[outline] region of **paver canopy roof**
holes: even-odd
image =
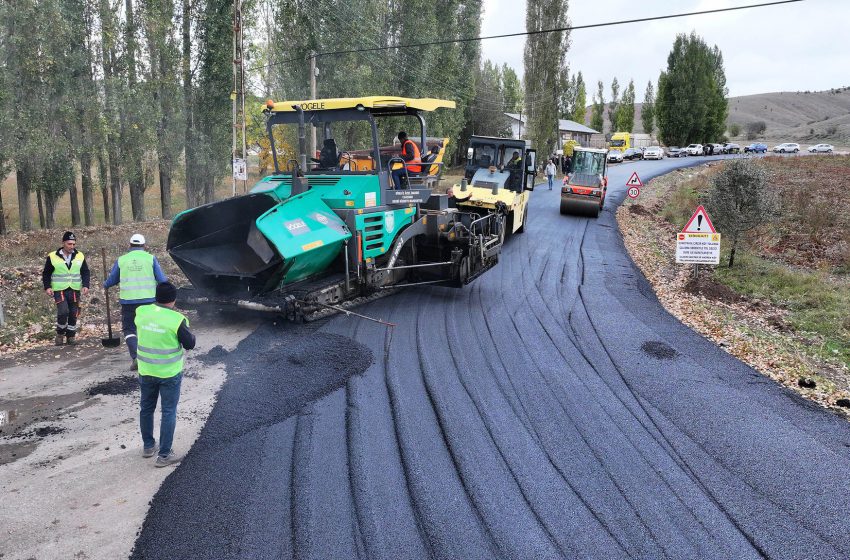
[[[385,96],[370,96],[366,97],[319,99],[313,100],[291,101],[284,101],[274,102],[269,109],[274,112],[293,112],[295,105],[300,105],[305,110],[313,111],[366,108],[378,112],[385,110],[412,109],[426,111],[431,111],[441,108],[449,108],[453,109],[457,106],[454,101],[432,98],[409,98]]]

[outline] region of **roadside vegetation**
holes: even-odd
[[[661,301],[672,313],[758,369],[829,407],[850,395],[850,233],[850,218],[840,203],[850,186],[850,156],[789,157],[769,157],[756,164],[767,179],[766,197],[775,203],[760,222],[740,237],[733,267],[728,266],[731,240],[722,228],[723,244],[720,267],[702,266],[699,278],[694,278],[690,267],[674,264],[675,233],[681,230],[698,204],[704,204],[710,216],[723,224],[722,210],[711,206],[712,190],[725,166],[719,162],[696,169],[679,170],[651,182],[638,201],[627,201],[617,213],[629,252],[658,291]]]

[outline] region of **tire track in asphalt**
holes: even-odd
[[[364,313],[397,323],[395,329],[341,316],[319,325],[286,327],[280,340],[259,332],[243,349],[282,355],[251,369],[248,352],[231,356],[229,376],[202,437],[155,498],[133,558],[447,558],[827,558],[847,557],[850,544],[846,480],[850,472],[850,430],[845,423],[793,400],[772,384],[752,386],[753,372],[678,323],[664,311],[626,255],[611,211],[626,191],[621,185],[632,169],[612,169],[609,203],[598,220],[559,216],[556,192],[533,192],[527,231],[508,240],[499,265],[463,290],[436,288],[411,289],[372,303]],[[318,379],[302,376],[297,361],[327,360],[329,347],[346,340],[376,358],[340,384],[318,371]],[[664,342],[677,353],[673,360],[656,360],[639,350],[644,341]],[[644,180],[670,163],[645,164]],[[325,382],[326,390],[304,390]]]

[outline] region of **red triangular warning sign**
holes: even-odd
[[[696,210],[682,231],[684,233],[717,233],[706,211],[701,204]]]
[[[633,172],[631,176],[626,183],[626,187],[642,187],[643,184],[638,176],[636,172]]]

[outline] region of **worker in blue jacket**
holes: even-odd
[[[138,345],[135,321],[136,309],[140,306],[156,302],[156,290],[157,284],[167,282],[167,277],[163,272],[155,256],[146,251],[146,241],[143,235],[135,234],[131,237],[129,251],[120,257],[114,265],[103,285],[104,289],[120,284],[119,298],[122,308],[122,331],[131,359],[131,370],[137,370],[137,349]]]

